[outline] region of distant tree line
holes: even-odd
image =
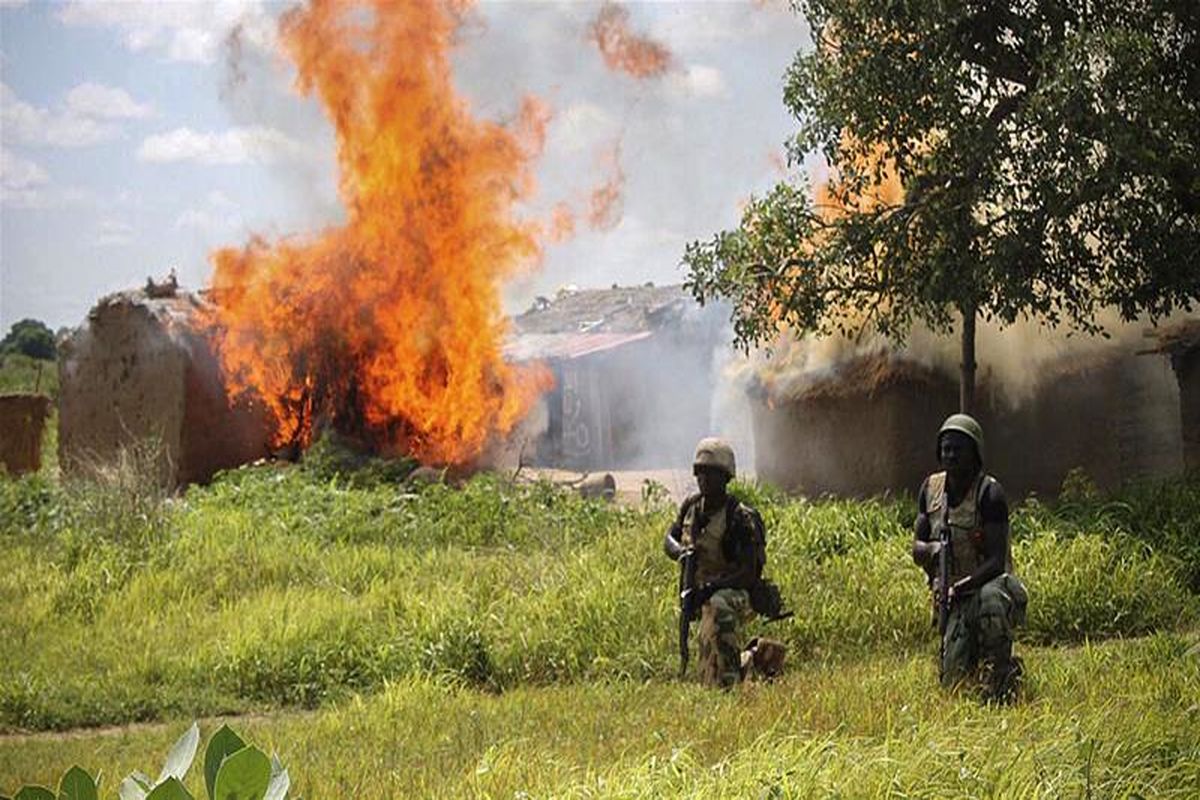
[[[41,321],[27,318],[19,321],[12,326],[9,332],[0,343],[0,356],[12,354],[21,354],[35,359],[46,360],[55,360],[57,353],[54,332]]]

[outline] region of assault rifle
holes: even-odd
[[[936,596],[938,616],[937,623],[939,638],[939,678],[943,677],[945,658],[945,636],[948,625],[950,609],[950,580],[953,561],[951,528],[948,522],[948,500],[943,498],[943,522],[939,535],[939,543],[938,586]]]
[[[689,635],[691,621],[698,616],[703,605],[711,595],[711,587],[696,587],[696,555],[694,547],[687,547],[679,557],[680,571],[680,606],[679,631],[680,677],[685,677],[689,656]]]

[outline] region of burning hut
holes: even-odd
[[[1152,351],[1168,355],[1178,384],[1180,397],[1180,419],[1182,434],[1184,468],[1190,470],[1200,470],[1200,319],[1190,319],[1163,329],[1158,336],[1159,346]]]
[[[857,496],[915,490],[923,476],[936,469],[934,434],[945,417],[957,409],[957,377],[886,352],[852,359],[792,382],[787,395],[761,393],[754,417],[758,476],[795,492]],[[977,413],[987,435],[987,465],[1013,496],[1056,493],[1070,470],[1080,468],[1100,487],[1110,489],[1128,480],[1176,473],[1182,467],[1177,388],[1163,366],[1115,347],[1103,355],[1083,361],[1066,360],[1043,375],[1032,396],[1015,405],[1009,403],[992,377],[981,380]]]
[[[268,453],[267,434],[261,416],[250,407],[229,405],[214,352],[196,327],[206,302],[196,295],[175,290],[173,283],[167,290],[149,283],[146,290],[117,293],[101,299],[81,326],[60,345],[59,456],[62,469],[70,471],[111,462],[123,447],[151,441],[158,447],[164,480],[174,485],[208,481],[216,471],[249,462]]]
[[[611,289],[563,289],[553,300],[539,297],[531,308],[513,320],[515,332],[505,349],[505,356],[512,361],[540,361],[547,364],[555,376],[554,388],[542,398],[543,429],[524,458],[534,464],[580,470],[657,467],[686,462],[696,441],[708,432],[716,380],[712,364],[721,326],[720,312],[700,308],[680,286],[615,287]]]
[[[0,470],[15,476],[40,469],[41,441],[45,422],[50,413],[51,403],[50,398],[40,394],[0,394]]]

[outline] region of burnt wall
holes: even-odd
[[[40,469],[41,443],[45,422],[50,412],[50,398],[42,395],[12,394],[0,396],[0,470],[15,476]]]
[[[86,324],[65,342],[60,352],[59,449],[60,466],[69,473],[113,461],[123,446],[151,439],[159,443],[163,478],[173,482],[181,456],[181,433],[184,419],[187,353],[146,307],[131,302],[97,305]]]
[[[872,394],[832,398],[802,399],[774,408],[759,403],[753,415],[757,477],[786,489],[812,496],[827,494],[855,497],[917,490],[922,479],[935,467],[935,433],[946,416],[957,408],[956,387],[948,380],[934,385],[907,383],[892,385]]]
[[[1013,408],[995,400],[979,414],[988,440],[988,469],[1017,497],[1033,492],[1043,495],[1057,494],[1067,474],[1078,467],[1102,489],[1111,490],[1128,481],[1176,474],[1182,469],[1177,389],[1164,360],[1129,354],[1115,355],[1043,381],[1032,398]]]
[[[183,424],[180,437],[181,451],[177,480],[181,483],[208,482],[216,472],[269,456],[269,428],[265,411],[243,402],[230,403],[225,390],[217,359],[204,340],[193,334],[188,334],[188,355],[184,377],[185,402]]]
[[[1192,458],[1197,459],[1195,431],[1199,430],[1200,371],[1194,361],[1187,365],[1191,405],[1184,403],[1184,421],[1180,426],[1180,392],[1164,360],[1121,354],[1044,380],[1032,397],[1014,407],[984,382],[977,393],[980,407],[976,414],[984,428],[987,471],[998,478],[1011,496],[1056,495],[1069,471],[1080,467],[1100,488],[1113,489],[1126,481],[1177,474],[1183,467],[1181,438],[1191,437]],[[861,496],[904,491],[915,492],[924,476],[936,469],[935,435],[945,417],[957,410],[957,386],[948,376],[944,382],[896,382],[870,395],[866,392],[835,399],[802,399],[772,408],[757,402],[753,419],[758,477],[787,489],[811,495]]]
[[[207,481],[220,469],[237,466],[268,454],[268,432],[264,413],[247,405],[229,405],[216,359],[205,339],[190,326],[196,302],[188,298],[141,301],[122,295],[102,301],[89,316],[88,322],[65,341],[60,354],[60,396],[59,441],[60,465],[69,472],[111,462],[124,446],[152,439],[159,444],[162,479],[173,485]]]
[[[1180,396],[1180,418],[1182,433],[1183,463],[1187,470],[1200,470],[1200,345],[1178,352],[1171,359],[1178,385]]]

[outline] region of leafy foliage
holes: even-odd
[[[22,319],[14,324],[7,335],[0,342],[0,356],[7,354],[19,354],[39,360],[53,360],[56,356],[56,345],[53,331],[42,322],[32,319]]]
[[[289,774],[276,757],[269,759],[259,750],[245,742],[224,724],[211,738],[205,753],[205,779],[208,800],[285,800],[290,786]],[[184,782],[194,759],[200,742],[199,724],[193,723],[172,747],[157,780],[151,780],[144,772],[136,771],[127,776],[118,787],[118,800],[194,800]],[[98,796],[98,780],[77,765],[68,769],[61,779],[58,795],[43,787],[26,785],[15,796],[23,800],[95,800]]]
[[[784,101],[800,123],[790,154],[797,163],[815,148],[832,165],[825,205],[814,206],[804,185],[785,183],[747,205],[739,228],[687,247],[688,284],[700,301],[725,296],[733,302],[736,337],[744,345],[773,341],[781,322],[796,331],[858,331],[866,325],[901,339],[915,319],[948,331],[959,311],[1009,323],[1026,316],[1096,332],[1095,310],[1113,305],[1126,320],[1144,313],[1155,319],[1200,298],[1200,91],[1200,12],[1189,2],[1039,2],[1019,4],[916,2],[862,3],[851,0],[796,0],[812,30],[815,48],[798,53],[786,77]],[[878,188],[897,180],[903,191],[891,198]]]

